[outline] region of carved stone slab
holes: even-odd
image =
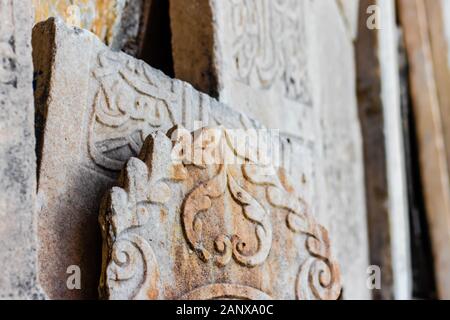
[[[290,172],[296,191],[302,194],[309,193],[313,199],[311,211],[326,225],[335,240],[336,253],[341,264],[345,290],[343,297],[347,299],[366,299],[370,297],[366,284],[368,261],[368,247],[361,138],[357,109],[353,44],[349,29],[350,23],[356,22],[358,1],[348,0],[313,1],[303,0],[170,0],[170,7],[173,55],[176,77],[191,83],[198,89],[216,96],[221,101],[248,114],[269,128],[274,128],[298,138],[307,146],[301,154],[312,160],[306,172],[294,165]],[[352,12],[350,22],[345,12]]]
[[[36,252],[37,240],[35,200],[36,188],[36,172],[32,80],[31,38],[32,14],[28,1],[22,0],[1,0],[0,5],[0,299],[38,299],[44,297],[37,286],[37,257]]]
[[[269,128],[283,128],[284,132],[312,139],[313,113],[312,105],[313,101],[311,83],[308,66],[305,9],[305,1],[237,0],[226,1],[216,0],[195,0],[187,2],[182,0],[172,0],[170,4],[174,62],[176,76],[191,83],[198,89],[218,96],[219,100],[231,106],[238,106],[247,114],[260,121]],[[277,108],[284,111],[278,113]]]
[[[234,131],[218,127],[200,129],[192,135],[173,131],[170,139],[164,132],[158,131],[148,136],[139,159],[133,157],[127,162],[117,185],[111,189],[101,209],[100,220],[104,237],[102,278],[100,288],[102,296],[109,299],[209,299],[224,298],[243,299],[338,299],[341,289],[339,269],[331,254],[328,232],[311,217],[308,204],[287,185],[285,171],[259,161],[262,150],[250,137],[249,148],[239,142],[246,138],[245,133],[235,137]]]
[[[41,266],[40,281],[51,298],[96,298],[100,265],[100,251],[101,243],[97,220],[100,201],[105,192],[112,186],[124,164],[130,157],[138,155],[144,140],[148,135],[157,130],[164,132],[178,124],[190,130],[209,125],[222,125],[227,128],[260,128],[260,124],[193,89],[189,84],[169,78],[141,62],[122,53],[112,52],[91,33],[75,28],[69,28],[59,20],[51,19],[35,26],[33,33],[33,52],[36,77],[36,117],[37,121],[39,174],[38,181],[39,213],[39,237],[40,241],[39,260]],[[300,139],[284,135],[280,144],[280,166],[289,171],[294,160],[297,168],[302,168],[308,175],[312,160],[308,155],[309,146]],[[81,290],[69,290],[66,285],[68,266],[77,265],[81,268]],[[306,191],[301,194],[309,201],[311,195]]]

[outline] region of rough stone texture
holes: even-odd
[[[316,118],[319,124],[315,131],[318,141],[317,167],[319,180],[316,189],[317,217],[327,228],[333,241],[336,256],[341,265],[344,291],[343,295],[344,299],[370,299],[370,293],[366,285],[368,261],[368,246],[366,212],[361,133],[357,111],[356,86],[353,45],[346,33],[345,25],[338,16],[339,12],[335,2],[327,1],[314,1],[308,15],[314,18],[312,22],[314,30],[311,37],[313,70],[310,74],[315,87],[314,98],[314,105],[317,109]]]
[[[62,19],[71,25],[89,30],[94,33],[114,50],[122,50],[129,54],[135,56],[139,55],[142,49],[146,28],[149,9],[151,1],[139,0],[33,0],[35,11],[35,23],[46,20],[50,17],[57,17]]]
[[[307,65],[306,40],[304,1],[269,1],[265,0],[251,1],[220,1],[198,0],[191,1],[173,0],[171,4],[173,51],[176,76],[191,83],[203,92],[217,93],[221,101],[231,106],[239,106],[240,110],[257,119],[270,128],[282,128],[286,132],[298,135],[300,126],[304,133],[312,132],[312,98]],[[274,105],[283,108],[283,113],[274,111]],[[199,27],[191,26],[195,23]]]
[[[362,159],[361,138],[356,105],[356,89],[353,44],[337,1],[245,1],[196,0],[192,1],[172,0],[170,4],[175,76],[191,83],[198,89],[218,96],[219,100],[253,117],[269,128],[274,128],[298,138],[307,146],[303,154],[310,159],[310,167],[302,166],[303,174],[292,172],[294,186],[300,194],[309,193],[312,200],[312,212],[330,231],[342,271],[345,298],[369,298],[370,294],[366,286],[368,259],[368,247]],[[193,20],[199,27],[193,27]]]
[[[0,219],[0,299],[39,299],[43,296],[37,285],[37,239],[35,202],[36,186],[35,142],[33,126],[34,122],[32,80],[31,37],[32,13],[27,1],[0,0],[0,7]]]
[[[203,126],[222,125],[228,128],[259,128],[261,125],[245,116],[226,107],[210,97],[196,91],[188,84],[169,78],[141,62],[122,53],[112,52],[92,34],[77,28],[69,28],[59,20],[51,19],[35,26],[33,33],[33,50],[36,78],[35,98],[37,116],[39,177],[38,182],[38,196],[40,205],[39,226],[40,249],[39,256],[41,267],[40,280],[50,298],[95,298],[100,268],[100,235],[97,220],[101,197],[114,183],[119,172],[129,158],[138,154],[145,138],[156,130],[166,131],[178,124],[190,130]],[[285,134],[280,144],[281,166],[297,180],[305,172],[310,177],[311,160],[308,147],[303,140]],[[70,291],[66,288],[67,268],[71,265],[80,265],[82,273],[82,289]],[[298,193],[310,204],[312,199],[307,187],[300,186]]]
[[[309,211],[309,204],[295,194],[287,183],[285,172],[257,160],[265,150],[257,145],[256,138],[218,127],[198,130],[192,139],[189,132],[171,134],[172,140],[159,130],[147,139],[139,159],[130,158],[116,187],[112,188],[102,208],[100,217],[104,238],[102,278],[100,288],[104,299],[214,299],[218,298],[247,299],[338,299],[341,289],[339,269],[331,254],[328,232],[314,220]],[[246,148],[240,141],[248,137],[250,146]],[[215,155],[215,161],[210,161],[209,155]],[[236,155],[235,160],[228,155]]]
[[[367,201],[371,264],[379,266],[382,270],[381,289],[373,291],[373,299],[410,299],[412,292],[412,279],[410,255],[409,226],[406,179],[404,138],[402,131],[402,119],[400,101],[397,28],[396,24],[394,3],[390,1],[363,0],[360,4],[360,21],[358,37],[355,45],[358,76],[358,101],[364,141],[366,194]],[[367,29],[367,7],[377,5],[383,18],[380,31]]]

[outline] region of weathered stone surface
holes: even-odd
[[[337,1],[272,1],[268,0],[246,1],[197,0],[193,1],[172,0],[170,4],[174,63],[176,76],[193,84],[197,89],[217,95],[219,100],[253,117],[269,128],[274,128],[298,138],[307,147],[303,153],[310,161],[299,170],[294,165],[291,173],[295,188],[301,194],[310,194],[313,214],[330,230],[341,266],[344,286],[344,298],[370,298],[366,284],[368,261],[368,248],[361,138],[357,109],[353,44]],[[192,26],[194,20],[198,27]]]
[[[228,108],[206,95],[196,91],[188,84],[169,78],[141,62],[122,53],[112,52],[91,33],[75,28],[69,28],[59,20],[51,19],[35,26],[33,33],[33,50],[35,69],[37,75],[35,96],[39,138],[38,152],[39,168],[38,195],[40,203],[39,228],[40,249],[39,256],[41,267],[40,279],[43,287],[51,298],[95,298],[100,268],[100,236],[97,220],[101,197],[114,183],[119,172],[129,158],[138,154],[145,138],[155,130],[166,131],[178,123],[189,130],[208,125],[222,125],[228,128],[260,128],[260,124],[239,113]],[[308,146],[299,138],[284,135],[280,144],[281,154],[281,166],[290,172],[300,172],[311,167]],[[81,266],[82,290],[68,290],[66,286],[66,269],[72,265]],[[311,196],[304,187],[299,193],[307,201],[311,201]],[[295,160],[295,169],[290,165]]]
[[[51,17],[57,17],[62,19],[71,25],[89,30],[94,33],[114,50],[122,50],[129,54],[136,56],[141,52],[146,29],[147,20],[151,1],[139,0],[37,0],[33,0],[35,11],[35,23],[46,20]]]
[[[32,13],[27,1],[3,0],[0,3],[0,220],[0,299],[38,299],[43,297],[37,283],[37,256],[36,252],[37,240],[35,200],[36,188],[36,177],[34,123],[32,80],[31,37]]]
[[[336,256],[341,266],[344,290],[343,299],[370,299],[370,293],[367,286],[368,248],[367,225],[361,136],[361,132],[357,110],[354,47],[346,33],[345,26],[339,16],[339,11],[335,1],[314,1],[308,15],[312,17],[312,25],[311,46],[313,70],[310,74],[315,88],[314,97],[314,105],[317,113],[316,118],[319,124],[316,128],[316,134],[318,141],[317,172],[318,185],[316,189],[316,211],[317,219],[322,222],[329,231],[332,238]]]
[[[295,194],[287,183],[285,171],[258,159],[265,158],[266,148],[258,147],[257,138],[244,131],[237,136],[233,130],[217,127],[201,129],[192,135],[180,128],[169,136],[159,130],[148,137],[139,159],[133,157],[128,161],[117,186],[112,188],[102,208],[100,218],[104,237],[102,279],[100,286],[103,298],[113,299],[204,299],[227,298],[250,299],[338,299],[341,289],[339,269],[331,254],[328,232],[314,220],[309,211],[309,204]],[[241,142],[246,139],[250,142],[247,148]]]
[[[188,2],[181,0],[173,0],[171,6],[174,63],[176,76],[191,83],[197,88],[205,92],[218,94],[221,101],[231,106],[239,106],[240,110],[257,119],[270,128],[282,128],[286,132],[298,135],[300,126],[303,133],[312,132],[312,94],[308,72],[304,1],[269,1],[265,0],[251,1],[222,1],[196,0]],[[283,109],[283,113],[274,112],[274,105]]]

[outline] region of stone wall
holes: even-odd
[[[32,10],[27,1],[16,1],[9,0],[0,2],[0,144],[0,216],[2,221],[0,225],[0,299],[40,299],[42,295],[37,283],[37,247],[36,224],[36,159],[35,152],[33,90],[32,86],[33,72],[31,49]]]
[[[282,299],[411,299],[416,269],[409,230],[425,227],[418,217],[427,215],[431,235],[439,297],[447,297],[448,265],[447,243],[449,198],[448,95],[448,59],[448,24],[443,17],[432,19],[446,4],[399,0],[397,8],[390,0],[176,0],[166,1],[98,0],[0,1],[0,216],[0,298],[55,299],[122,299],[232,298]],[[268,132],[278,141],[270,149],[272,163],[260,163],[264,148],[253,140],[258,132]],[[381,288],[370,290],[368,269],[372,264],[381,268]],[[220,162],[203,164],[204,159],[190,159],[187,154],[211,149]],[[381,29],[368,27],[371,5],[380,12]],[[402,70],[399,66],[400,26],[405,36],[406,53]],[[239,158],[241,163],[228,163],[227,155]],[[248,148],[241,151],[240,138]],[[410,149],[417,146],[417,155]]]

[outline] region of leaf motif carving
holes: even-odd
[[[272,243],[272,225],[270,220],[270,216],[257,200],[253,197],[240,186],[237,183],[231,174],[228,174],[228,184],[230,192],[235,200],[242,206],[245,217],[251,221],[257,224],[255,228],[256,234],[258,241],[258,249],[255,254],[244,253],[245,244],[237,235],[232,238],[233,251],[233,255],[236,260],[243,265],[251,267],[263,263],[269,254]]]
[[[214,137],[213,141],[216,148],[222,152],[215,153],[221,157],[222,163],[218,174],[208,181],[197,186],[194,190],[190,192],[185,201],[182,216],[184,231],[189,244],[202,260],[206,262],[214,258],[217,265],[223,266],[229,263],[232,257],[238,263],[248,267],[253,267],[263,263],[269,254],[272,243],[272,228],[270,216],[259,202],[253,196],[237,183],[236,179],[233,175],[239,172],[243,174],[243,167],[228,164],[223,158],[228,147],[233,153],[244,158],[248,157],[235,149],[236,145],[230,142],[225,129],[216,129],[212,132],[205,128],[198,132],[198,137],[205,136],[209,138]],[[233,201],[241,207],[243,217],[254,225],[258,246],[255,252],[246,252],[246,243],[239,234],[219,234],[214,241],[215,253],[210,252],[205,246],[203,230],[203,220],[198,216],[200,212],[208,211],[212,206],[212,200],[221,197],[228,191]],[[203,162],[199,163],[195,162],[196,167],[206,170],[208,166],[202,166]],[[224,213],[233,216],[239,213],[228,211]],[[241,169],[232,171],[231,167],[236,167]]]
[[[272,212],[286,212],[286,226],[301,241],[293,241],[302,258],[292,290],[298,299],[337,299],[342,291],[339,268],[331,253],[330,241],[327,230],[315,221],[309,210],[307,203],[283,183],[282,169],[276,171],[272,168],[259,166],[249,161],[242,165],[230,164],[202,166],[184,159],[180,139],[173,142],[163,133],[158,131],[152,134],[143,147],[141,160],[133,158],[128,163],[119,180],[120,187],[114,187],[109,195],[109,199],[101,217],[107,257],[104,266],[101,288],[111,298],[159,298],[159,274],[156,259],[147,240],[141,237],[148,228],[149,217],[160,213],[163,206],[171,212],[179,212],[186,242],[201,261],[214,263],[221,268],[234,262],[244,267],[252,268],[263,265],[271,254],[291,254],[287,252],[272,252],[273,233]],[[213,284],[193,290],[187,297],[200,297],[215,296],[211,289],[218,289],[217,297],[228,296],[245,297],[249,292],[265,295],[262,291],[250,287],[228,284]],[[165,206],[172,196],[172,192],[185,201]],[[238,222],[232,227],[222,223],[223,219]],[[210,228],[215,232],[224,228],[228,230],[211,237]],[[247,246],[247,239],[255,239],[257,246]],[[172,161],[174,151],[181,156]],[[172,188],[181,180],[186,180],[176,188]],[[207,219],[211,219],[215,225],[208,224]],[[281,236],[278,228],[276,237]],[[249,225],[240,224],[245,220]]]
[[[298,274],[296,286],[296,294],[298,299],[303,300],[308,299],[333,300],[338,299],[341,292],[341,284],[340,273],[337,262],[333,260],[331,255],[328,234],[327,230],[321,226],[317,226],[316,233],[307,239],[307,247],[313,256],[302,264]]]
[[[123,236],[114,243],[111,255],[111,260],[106,270],[107,284],[107,293],[110,299],[125,299],[141,300],[156,299],[159,295],[158,285],[159,281],[159,271],[157,265],[157,259],[152,249],[146,240],[135,234],[132,234]],[[125,298],[124,293],[120,288],[124,282],[131,282],[135,283],[134,290],[127,293]]]
[[[123,55],[112,54],[105,51],[99,54],[98,59],[99,63],[92,73],[100,85],[94,100],[94,113],[91,117],[89,132],[89,154],[96,165],[108,170],[117,171],[121,169],[125,161],[133,156],[137,156],[146,137],[160,128],[173,126],[174,122],[172,110],[177,101],[177,95],[171,91],[171,82],[165,78],[157,79],[142,61],[136,61]]]
[[[186,199],[184,204],[184,208],[182,216],[183,224],[187,240],[193,249],[203,261],[207,261],[211,258],[211,254],[204,246],[202,240],[202,223],[201,219],[197,219],[197,215],[202,211],[205,211],[211,208],[212,204],[211,200],[220,197],[225,192],[226,186],[226,177],[223,172],[224,168],[222,167],[218,174],[212,179],[205,183],[200,185],[191,192]]]
[[[156,257],[148,241],[132,231],[138,228],[144,226],[152,215],[159,214],[160,210],[171,198],[173,192],[167,184],[169,180],[178,181],[187,177],[181,168],[174,169],[176,165],[170,162],[172,143],[162,132],[155,132],[143,147],[150,153],[142,160],[133,157],[128,161],[119,180],[120,187],[113,187],[103,206],[99,220],[102,227],[104,242],[104,252],[103,271],[100,286],[101,293],[111,299],[156,299],[159,295],[159,272]]]
[[[112,226],[117,234],[120,234],[127,229],[144,225],[148,220],[150,214],[145,205],[145,197],[141,197],[147,192],[147,181],[140,179],[141,176],[148,176],[148,170],[146,165],[141,161],[135,158],[133,158],[127,163],[125,184],[124,188],[113,188],[110,195],[112,212],[111,219]]]
[[[323,226],[319,225],[309,213],[305,202],[282,189],[278,187],[268,186],[267,191],[268,198],[273,206],[288,211],[287,222],[289,229],[296,233],[306,234],[306,247],[311,257],[302,264],[298,273],[296,285],[296,292],[297,298],[301,300],[320,299],[334,300],[338,298],[341,292],[341,284],[339,266],[332,256],[330,246],[330,241],[327,230]]]

